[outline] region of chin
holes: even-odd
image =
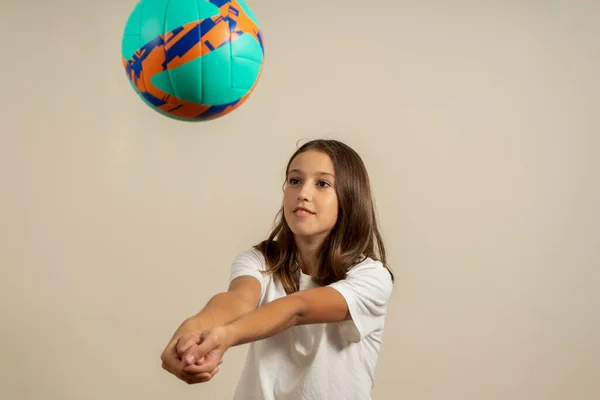
[[[293,215],[290,219],[286,214],[285,218],[288,226],[293,234],[298,237],[310,238],[313,237],[317,238],[323,236],[327,235],[328,231],[314,226],[314,223],[306,223],[306,221],[296,220]]]
[[[321,239],[327,236],[328,232],[320,230],[311,229],[307,229],[304,227],[290,226],[290,230],[291,230],[295,237],[299,238],[310,239]]]
[[[311,236],[315,234],[314,230],[306,229],[306,227],[299,226],[296,224],[291,224],[287,223],[292,233],[296,236]]]
[[[292,231],[296,237],[300,237],[309,238],[318,235],[318,233],[302,230],[292,230]]]
[[[313,233],[311,231],[306,229],[302,227],[295,226],[294,224],[288,224],[289,227],[293,234],[297,236],[309,236]]]

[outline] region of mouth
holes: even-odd
[[[293,213],[297,216],[308,216],[316,214],[313,211],[303,207],[297,207],[293,209]]]

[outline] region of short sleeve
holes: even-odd
[[[344,337],[351,342],[356,343],[373,332],[383,328],[388,302],[392,292],[392,282],[390,273],[381,262],[368,259],[349,270],[345,279],[333,283],[328,286],[333,288],[340,292],[347,302],[352,319],[339,323],[340,328]]]
[[[242,276],[253,276],[261,283],[261,299],[265,291],[265,279],[262,272],[266,271],[266,263],[264,257],[261,252],[253,248],[239,254],[232,262],[229,281],[231,282],[236,278]]]

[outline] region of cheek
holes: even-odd
[[[289,206],[294,203],[294,196],[291,190],[289,189],[288,189],[284,192],[283,201],[285,206]]]
[[[328,198],[326,204],[328,211],[328,212],[332,219],[337,219],[338,209],[338,200],[336,195],[334,194]]]
[[[283,199],[283,203],[284,213],[289,213],[296,203],[296,198],[294,195],[293,191],[289,190],[287,190],[284,194]]]

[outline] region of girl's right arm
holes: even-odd
[[[199,332],[230,323],[256,309],[261,292],[261,287],[259,282],[256,278],[249,276],[241,276],[232,280],[227,291],[217,294],[211,298],[203,309],[198,313],[186,319],[174,333],[172,340],[192,332]]]
[[[261,293],[261,284],[257,279],[251,276],[241,276],[232,280],[227,291],[214,295],[200,312],[186,319],[175,332],[161,355],[162,365],[164,369],[188,383],[198,383],[210,380],[216,371],[208,375],[190,376],[182,371],[181,354],[191,346],[195,344],[201,332],[212,328],[230,323],[256,309]],[[189,336],[183,340],[184,343],[179,343],[180,351],[177,350],[179,339],[187,335]]]

